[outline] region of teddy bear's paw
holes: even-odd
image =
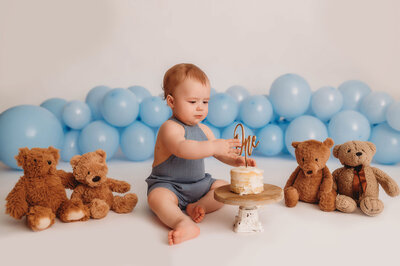
[[[132,211],[136,205],[138,201],[137,195],[133,193],[128,193],[130,194],[126,194],[124,197],[116,196],[114,197],[114,201],[112,206],[112,210],[118,213],[128,213]]]
[[[361,210],[366,214],[370,216],[375,216],[379,214],[383,211],[384,207],[384,205],[382,201],[376,198],[373,198],[367,197],[362,200],[361,199],[360,206]]]
[[[99,219],[104,218],[107,214],[110,208],[108,204],[103,200],[99,199],[93,199],[90,204],[89,208],[90,212],[90,216],[95,219]]]
[[[28,214],[27,217],[27,223],[30,228],[34,231],[41,231],[46,229],[50,227],[54,222],[55,215],[54,214],[51,210],[51,209],[39,206],[35,206],[30,209]]]
[[[321,194],[319,202],[320,209],[323,211],[328,211],[326,212],[334,211],[336,208],[335,204],[336,200],[336,196],[334,193],[328,192],[330,193],[321,193]]]
[[[284,190],[285,205],[288,207],[295,207],[297,204],[299,199],[299,195],[297,189],[293,187],[289,187]]]
[[[77,211],[72,211],[67,214],[67,219],[70,221],[77,221],[82,219],[85,215],[86,214],[82,211],[84,210],[79,210]]]
[[[345,213],[349,213],[354,212],[357,207],[357,205],[355,201],[351,198],[347,196],[343,195],[338,195],[336,198],[336,209],[340,211]]]

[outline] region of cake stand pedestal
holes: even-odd
[[[241,232],[262,232],[263,228],[259,219],[258,210],[258,206],[278,202],[283,199],[283,191],[280,187],[268,184],[264,184],[264,191],[258,194],[239,195],[230,191],[230,185],[222,186],[214,190],[214,198],[218,201],[230,205],[235,205],[239,206],[239,210],[238,214],[235,218],[234,228],[233,230],[238,233]]]

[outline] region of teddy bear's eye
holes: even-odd
[[[302,162],[304,162],[304,158],[302,158]]]
[[[88,171],[88,175],[90,175],[90,171]]]
[[[51,165],[53,163],[49,160],[47,161],[48,165]]]
[[[314,158],[316,159],[314,160],[318,162],[318,158]]]
[[[35,164],[37,161],[35,158],[34,160]]]
[[[348,153],[351,152],[351,149],[348,149],[347,153],[348,151]]]

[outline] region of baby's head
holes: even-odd
[[[164,97],[171,108],[175,117],[184,123],[190,125],[194,125],[204,120],[208,113],[208,103],[210,96],[210,88],[209,81],[205,73],[198,67],[192,64],[177,64],[168,70],[165,74],[163,83]]]

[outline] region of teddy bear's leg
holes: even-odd
[[[337,193],[333,190],[329,193],[321,193],[321,195],[319,201],[319,206],[322,211],[328,211],[326,212],[334,211],[336,208],[336,201]]]
[[[285,189],[284,192],[285,203],[287,207],[294,207],[297,205],[299,198],[299,194],[296,188],[295,188],[291,186]]]
[[[133,193],[129,193],[122,197],[120,196],[114,196],[114,200],[111,208],[112,210],[118,213],[128,213],[132,211],[136,205],[138,201],[137,195]]]
[[[362,211],[366,214],[370,216],[375,216],[379,214],[383,211],[384,207],[384,205],[382,201],[377,198],[369,197],[364,197],[360,202],[360,207]]]
[[[32,206],[34,207],[30,207],[27,216],[27,221],[28,227],[32,229],[34,231],[40,231],[49,228],[53,223],[54,225],[55,215],[50,208],[39,206]]]
[[[354,212],[357,207],[357,203],[350,197],[343,195],[337,195],[336,200],[336,206],[337,210],[338,210],[345,213],[349,213]]]
[[[74,199],[72,200],[67,200],[63,202],[57,212],[57,217],[63,222],[85,221],[89,219],[89,212],[87,207],[83,204],[81,200]]]
[[[95,219],[100,219],[105,217],[108,213],[110,208],[108,204],[103,200],[96,198],[94,199],[93,199],[89,205],[90,216]]]

